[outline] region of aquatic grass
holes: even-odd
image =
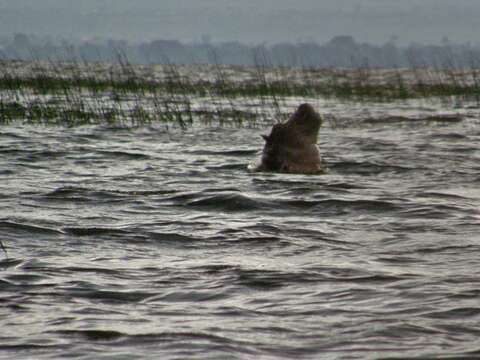
[[[36,66],[34,73],[23,75],[3,70],[0,79],[0,90],[32,89],[41,94],[62,93],[67,89],[87,90],[93,93],[112,91],[120,94],[161,92],[173,94],[183,94],[200,96],[211,95],[230,97],[255,96],[325,96],[343,99],[373,99],[396,99],[439,96],[446,95],[477,95],[479,86],[478,72],[473,70],[467,73],[449,69],[422,70],[429,78],[424,82],[425,76],[416,77],[416,83],[404,78],[411,73],[416,76],[421,69],[405,70],[396,69],[388,82],[384,83],[375,80],[377,69],[364,68],[323,71],[322,73],[306,68],[299,69],[300,75],[296,81],[288,79],[282,71],[269,64],[259,62],[251,73],[256,76],[246,80],[230,79],[220,65],[215,65],[213,72],[215,76],[213,80],[190,79],[180,74],[179,65],[167,64],[163,66],[163,77],[159,79],[149,79],[145,75],[136,71],[134,65],[122,63],[119,69],[109,69],[108,76],[96,77],[88,68],[94,68],[95,64],[88,65],[82,64],[66,66],[62,64],[56,64],[56,68]]]
[[[119,55],[118,64],[96,64],[76,62],[63,63],[59,62],[34,63],[24,62],[0,62],[0,94],[0,122],[5,123],[20,119],[29,123],[71,125],[106,123],[111,124],[142,125],[157,122],[186,128],[196,122],[222,125],[232,123],[238,126],[254,125],[260,122],[282,121],[286,115],[283,111],[287,99],[291,97],[332,98],[344,101],[363,102],[385,102],[412,99],[442,98],[454,104],[473,99],[479,104],[480,96],[480,77],[477,69],[461,70],[450,68],[421,68],[384,70],[371,68],[366,65],[355,69],[326,69],[273,67],[263,52],[259,50],[255,67],[229,67],[216,62],[209,66],[197,66],[196,71],[167,62],[158,68],[133,65],[123,56]],[[251,104],[247,110],[239,104]],[[209,105],[199,106],[200,101]]]

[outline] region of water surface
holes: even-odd
[[[194,127],[185,131],[157,126],[130,129],[98,126],[70,128],[14,124],[0,127],[0,238],[9,253],[0,260],[0,358],[163,359],[237,359],[400,358],[454,356],[480,357],[480,132],[477,119],[443,122],[387,118],[349,128],[320,130],[320,146],[331,171],[326,175],[314,176],[248,172],[246,166],[257,158],[264,129]]]

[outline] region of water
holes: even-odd
[[[331,171],[326,175],[314,176],[247,172],[247,167],[258,155],[265,129],[195,127],[184,131],[159,126],[130,129],[98,127],[57,128],[14,124],[0,127],[0,238],[9,253],[0,260],[0,358],[50,359],[65,358],[92,359],[216,359],[421,358],[447,356],[480,357],[480,129],[476,118],[455,122],[382,121],[341,129],[323,128],[320,134],[320,146]]]

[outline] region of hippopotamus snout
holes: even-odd
[[[269,135],[262,135],[265,141],[265,144],[262,152],[261,163],[258,169],[265,171],[274,171],[292,173],[298,173],[313,174],[320,173],[325,171],[318,148],[316,144],[319,129],[321,125],[321,118],[309,104],[301,104],[287,122],[274,125]]]

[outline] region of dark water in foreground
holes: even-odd
[[[10,257],[0,256],[0,358],[165,359],[311,359],[467,356],[480,358],[480,131],[476,121],[447,124],[382,124],[334,131],[324,128],[320,135],[322,151],[331,171],[321,176],[251,173],[245,170],[261,145],[258,129],[193,129],[186,132],[147,128],[135,129],[29,127],[18,125],[0,127],[0,237]]]

